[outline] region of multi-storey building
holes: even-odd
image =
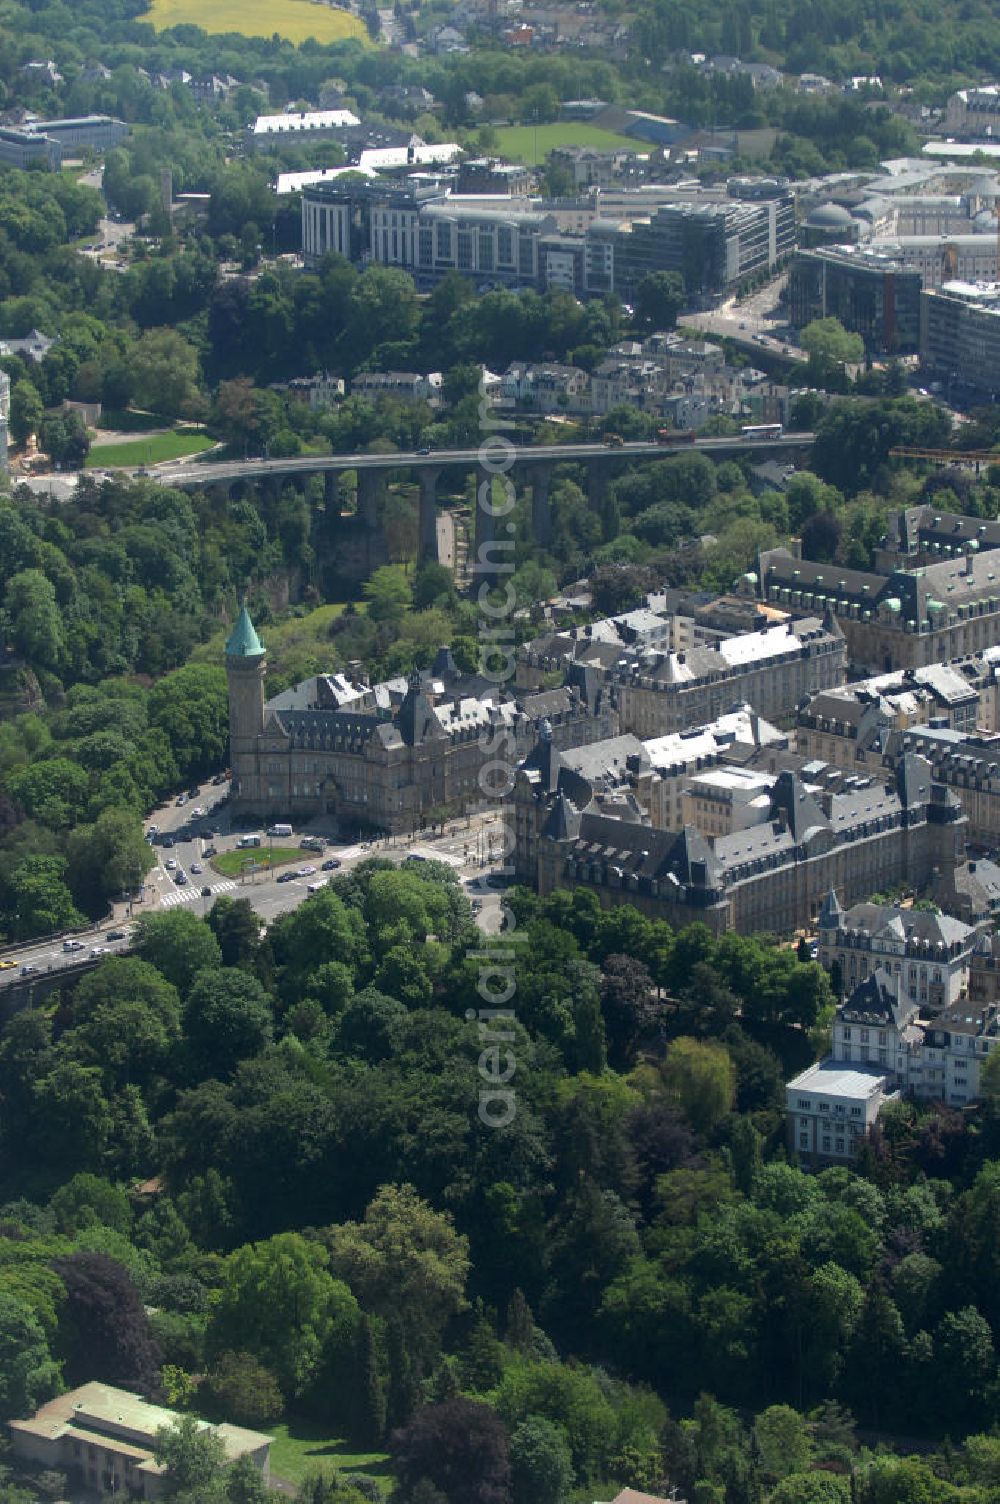
[[[819,318],[836,317],[848,331],[862,335],[868,355],[898,354],[916,351],[920,341],[920,271],[908,268],[900,258],[884,252],[866,249],[854,251],[838,247],[797,251],[792,261],[789,279],[790,322],[798,329]]]
[[[625,297],[633,294],[646,273],[672,270],[681,274],[690,295],[717,293],[773,266],[794,248],[794,206],[786,187],[765,199],[734,198],[724,203],[668,203],[660,205],[646,220],[620,227],[613,241],[613,289]]]
[[[332,250],[359,262],[370,260],[407,269],[420,284],[429,285],[450,270],[503,286],[564,287],[581,295],[600,296],[609,291],[631,297],[645,273],[675,269],[685,276],[690,293],[722,290],[776,264],[794,246],[794,206],[787,185],[772,185],[770,196],[745,194],[716,201],[665,203],[637,209],[644,217],[595,218],[584,213],[578,228],[567,231],[556,205],[500,195],[476,204],[435,185],[331,180],[309,183],[301,181],[303,254],[308,266]]]
[[[113,148],[128,135],[129,127],[125,122],[105,115],[87,115],[89,116],[39,120],[32,123],[31,130],[56,142],[63,151],[86,149],[101,151]]]
[[[786,1084],[786,1114],[788,1147],[796,1162],[808,1167],[825,1162],[849,1162],[855,1158],[864,1139],[869,1136],[885,1103],[899,1097],[893,1075],[888,1069],[857,1063],[845,1063],[829,1058],[811,1066]]]
[[[57,141],[26,128],[5,126],[0,128],[0,165],[23,169],[34,163],[41,163],[56,169],[62,161],[62,149]]]
[[[946,664],[933,664],[925,668],[909,669],[858,681],[813,695],[799,710],[796,723],[796,748],[803,756],[823,758],[851,772],[880,765],[889,731],[933,722],[966,733],[973,733],[980,722],[981,685],[988,684],[993,695],[992,676],[981,658]]]
[[[919,1002],[908,996],[900,975],[878,968],[861,981],[835,1015],[832,1055],[797,1076],[785,1086],[788,1147],[799,1163],[809,1166],[851,1161],[871,1131],[883,1105],[903,1094],[963,1109],[980,1093],[981,1068],[1000,1041],[1000,1008],[994,1000],[984,1004],[964,995],[930,1018],[921,1017]],[[989,941],[972,958],[986,963]]]
[[[902,746],[927,758],[933,767],[935,780],[950,789],[962,807],[968,821],[969,838],[990,848],[995,847],[1000,837],[1000,738],[985,736],[970,736],[946,727],[915,726],[904,732],[891,734],[886,740],[886,756],[892,758]]]
[[[460,811],[480,804],[489,792],[479,781],[483,768],[496,765],[498,739],[512,763],[527,755],[544,723],[560,743],[576,746],[617,733],[617,716],[606,693],[583,680],[583,692],[575,685],[508,699],[487,681],[459,674],[445,649],[430,672],[372,687],[333,676],[316,676],[265,701],[266,654],[244,607],[226,645],[234,809],[264,817],[308,819],[323,814],[346,830],[365,828],[402,832],[416,828],[429,812]]]
[[[992,139],[1000,133],[1000,87],[996,84],[988,84],[960,90],[948,98],[945,114],[945,128],[948,133],[961,137],[980,137]]]
[[[660,831],[679,831],[689,822],[705,832],[700,812],[690,810],[687,797],[690,780],[704,770],[737,768],[753,754],[768,749],[787,749],[787,736],[755,714],[749,706],[742,706],[709,725],[642,741],[630,732],[578,748],[556,748],[547,732],[518,768],[512,805],[515,829],[515,866],[521,880],[536,881],[539,832],[550,813],[550,796],[565,791],[582,807],[598,796],[606,812],[612,805],[620,814],[631,811]]]
[[[831,974],[840,995],[852,994],[859,983],[879,968],[898,979],[901,993],[925,1011],[939,1012],[959,1002],[968,983],[970,959],[978,937],[976,928],[935,910],[863,902],[845,910],[833,890],[825,899],[817,924],[818,960]]]
[[[284,113],[258,116],[247,134],[250,149],[264,150],[290,142],[308,144],[312,142],[343,139],[344,131],[360,126],[360,119],[349,109],[331,109],[318,111],[289,111]]]
[[[948,790],[932,784],[928,763],[910,754],[899,760],[889,784],[873,779],[849,779],[825,788],[822,768],[782,769],[770,784],[766,806],[758,806],[756,822],[726,835],[707,837],[690,825],[675,833],[655,829],[636,799],[614,793],[609,800],[562,778],[558,764],[541,783],[518,776],[512,795],[516,840],[525,842],[515,861],[516,871],[545,894],[557,888],[587,886],[607,908],[624,902],[679,926],[699,918],[716,931],[788,933],[815,922],[827,891],[834,886],[853,904],[881,888],[905,883],[919,887],[955,867],[964,846],[965,827],[960,808]]]
[[[922,364],[927,372],[994,400],[1000,385],[1000,284],[954,280],[944,283],[940,288],[924,290],[921,296],[919,349]]]
[[[742,589],[763,601],[793,612],[828,613],[835,618],[846,639],[848,660],[856,674],[871,675],[941,663],[976,654],[1000,643],[1000,552],[982,552],[973,541],[963,551],[932,564],[880,574],[802,559],[795,544],[762,552],[757,570],[744,577]]]
[[[772,721],[790,715],[806,696],[843,683],[845,672],[845,642],[833,618],[807,617],[731,637],[683,652],[643,652],[603,670],[603,679],[615,696],[622,728],[647,738],[710,722],[737,704],[749,702],[759,714]]]
[[[892,513],[887,529],[875,553],[876,570],[887,575],[897,568],[912,570],[944,559],[965,558],[970,554],[1000,549],[1000,522],[947,512],[929,502]]]
[[[900,1089],[913,1096],[963,1106],[978,1097],[980,1067],[1000,1039],[1000,1022],[996,1005],[977,1006],[965,995],[930,1017],[923,1017],[919,1003],[910,997],[902,977],[879,968],[860,983],[837,1011],[833,1029],[833,1059],[840,1062],[873,1063],[892,1072]]]

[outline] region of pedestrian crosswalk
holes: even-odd
[[[188,903],[196,902],[202,898],[201,889],[196,885],[190,885],[183,888],[173,888],[160,896],[160,907],[167,908]],[[203,900],[206,904],[220,894],[233,890],[240,886],[236,880],[227,879],[211,885],[211,897]]]

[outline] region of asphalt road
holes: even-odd
[[[314,866],[315,873],[284,882],[263,871],[233,878],[216,873],[204,856],[205,847],[213,843],[219,852],[234,849],[245,827],[234,830],[226,801],[227,787],[206,784],[180,806],[175,800],[152,813],[145,824],[173,837],[173,846],[153,845],[157,863],[147,874],[140,902],[115,904],[114,918],[70,939],[71,949],[65,950],[62,936],[0,951],[0,987],[25,974],[24,967],[47,973],[74,965],[96,953],[113,953],[127,948],[128,941],[110,941],[108,931],[122,931],[130,937],[135,917],[184,905],[202,918],[220,894],[249,901],[264,923],[296,907],[308,897],[308,885],[337,872],[322,873],[321,863],[335,857],[345,872],[372,855],[386,856],[400,864],[410,857],[441,860],[455,868],[465,891],[478,908],[477,922],[484,933],[497,933],[500,927],[500,889],[490,880],[500,857],[491,858],[491,848],[499,853],[500,819],[490,813],[452,824],[440,837],[416,836],[389,841],[345,843],[330,841],[323,853],[302,851],[301,867]],[[283,846],[297,846],[303,834],[321,833],[310,826],[274,843]],[[211,838],[200,833],[206,825],[219,827],[220,835]],[[189,880],[181,887],[175,881],[178,871]],[[206,815],[193,820],[194,809],[203,809]],[[203,898],[203,886],[212,890]]]
[[[300,457],[276,460],[260,459],[180,465],[172,463],[169,469],[148,471],[149,475],[173,487],[198,486],[249,479],[328,471],[358,470],[429,469],[478,464],[483,456],[480,446],[460,449],[436,450],[426,454],[415,451],[373,454],[361,453]],[[743,436],[707,437],[682,446],[666,446],[647,441],[632,441],[616,448],[600,442],[561,445],[510,446],[514,464],[529,464],[540,461],[581,461],[619,457],[645,459],[692,451],[727,453],[758,446],[771,450],[801,450],[812,446],[814,433],[790,433],[762,441],[749,440]],[[491,451],[492,462],[499,466],[503,457],[501,450]]]

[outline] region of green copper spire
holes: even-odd
[[[244,603],[225,648],[226,657],[249,658],[263,656],[265,649],[257,634],[245,604]]]

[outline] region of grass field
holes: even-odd
[[[348,13],[306,0],[153,0],[143,17],[159,30],[182,24],[192,24],[211,34],[233,32],[248,36],[271,37],[275,32],[296,44],[311,37],[322,43],[353,39],[368,42],[368,30],[362,22]]]
[[[568,121],[536,126],[527,125],[504,127],[497,130],[499,155],[534,165],[541,164],[552,149],[563,146],[587,146],[603,151],[649,149],[640,141],[581,122]]]
[[[379,1477],[385,1491],[392,1483],[387,1455],[383,1453],[359,1453],[350,1451],[348,1442],[326,1434],[323,1429],[306,1421],[290,1420],[267,1428],[274,1439],[270,1450],[271,1472],[278,1477],[298,1484],[311,1472],[323,1469],[326,1473],[336,1469],[345,1473],[360,1472]]]
[[[329,672],[331,664],[331,654],[329,646],[330,624],[345,610],[345,602],[324,605],[301,617],[293,617],[279,624],[262,626],[260,630],[267,650],[270,680],[296,682],[315,673]],[[195,649],[192,656],[194,661],[220,663],[228,630],[223,630]],[[356,609],[360,612],[367,610],[367,602],[357,602]]]
[[[86,468],[126,467],[141,466],[184,457],[204,451],[212,446],[213,441],[205,435],[167,432],[132,441],[94,445],[87,456]]]
[[[294,862],[311,863],[314,855],[295,847],[275,846],[271,849],[266,842],[261,847],[236,849],[219,855],[211,860],[212,868],[224,876],[239,877],[244,869],[244,863],[252,859],[265,866],[269,864],[274,868]]]

